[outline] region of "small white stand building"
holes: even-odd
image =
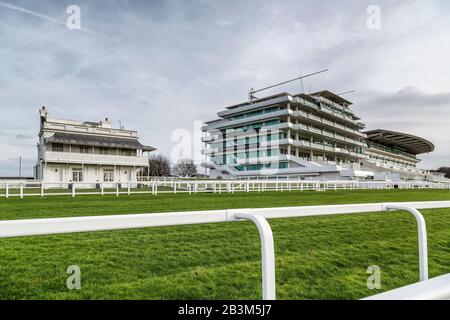
[[[147,152],[155,151],[155,148],[141,144],[138,139],[138,132],[136,131],[113,128],[108,118],[99,122],[83,122],[61,119],[49,118],[47,108],[43,107],[40,111],[40,127],[38,149],[38,160],[34,170],[34,177],[48,184],[47,187],[66,187],[72,183],[87,183],[83,187],[95,187],[100,183],[111,183],[136,181],[136,176],[139,169],[148,166],[148,157]]]

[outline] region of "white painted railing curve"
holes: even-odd
[[[202,224],[248,220],[252,221],[257,227],[260,235],[262,255],[262,277],[263,299],[274,300],[276,296],[275,279],[275,263],[273,237],[270,226],[266,219],[287,218],[344,214],[379,212],[397,210],[405,210],[413,214],[418,224],[418,233],[420,264],[420,281],[425,282],[432,281],[433,285],[427,286],[431,294],[419,296],[426,298],[441,297],[445,296],[450,299],[450,286],[441,286],[442,281],[427,280],[428,272],[426,232],[425,221],[418,209],[427,209],[450,208],[450,201],[426,201],[424,202],[403,202],[311,206],[253,209],[243,209],[183,212],[135,214],[100,216],[14,220],[0,221],[0,238],[5,238],[69,233],[156,227],[197,224]],[[430,289],[435,287],[439,290],[439,295]],[[411,287],[418,290],[424,286]],[[407,293],[411,295],[412,289],[408,289]],[[381,298],[390,296],[379,295]],[[405,291],[399,290],[400,294]]]

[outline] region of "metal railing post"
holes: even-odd
[[[410,212],[415,218],[417,222],[418,234],[419,257],[420,277],[420,281],[428,280],[428,261],[427,238],[426,225],[425,220],[422,214],[416,209],[412,207],[405,206],[393,204],[387,204],[386,207],[387,210],[400,210]]]
[[[268,222],[265,218],[261,216],[243,213],[236,213],[235,216],[238,219],[243,219],[252,221],[257,227],[259,232],[261,243],[262,265],[262,291],[263,300],[276,300],[275,275],[275,265],[274,244],[272,231],[270,226]]]

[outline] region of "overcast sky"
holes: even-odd
[[[345,97],[354,102],[353,109],[367,125],[367,129],[383,128],[415,134],[430,140],[437,146],[434,153],[420,156],[422,168],[435,168],[442,165],[450,165],[450,1],[377,1],[301,1],[234,1],[230,0],[178,1],[61,1],[12,1],[0,0],[0,176],[18,175],[18,157],[23,156],[24,174],[31,175],[36,156],[36,146],[39,127],[38,108],[43,105],[48,107],[50,116],[82,120],[99,121],[107,115],[117,128],[120,119],[126,128],[139,130],[141,142],[158,148],[158,152],[170,157],[178,142],[173,140],[180,133],[194,130],[195,122],[211,120],[226,106],[244,101],[250,87],[257,88],[326,68],[328,72],[304,82],[304,91],[330,90],[338,92],[356,90]],[[69,16],[65,11],[69,5],[78,5],[81,10],[81,30],[69,30],[65,24]],[[366,12],[369,4],[380,7],[380,29],[374,29],[373,18]],[[296,93],[301,89],[298,83],[276,89]]]

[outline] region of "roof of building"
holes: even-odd
[[[403,149],[407,152],[415,155],[419,154],[432,152],[434,149],[434,144],[429,141],[419,137],[412,135],[404,133],[381,129],[377,129],[364,132],[368,135],[367,140],[371,141],[390,147],[395,147]]]
[[[343,98],[341,97],[343,96],[338,95],[327,90],[323,90],[321,91],[309,94],[311,96],[320,96],[325,98],[331,101],[339,104],[343,104],[344,103],[348,105],[352,105],[352,102]]]
[[[46,138],[46,142],[57,143],[69,144],[76,145],[83,145],[103,147],[109,147],[127,149],[140,149],[144,151],[153,151],[157,149],[155,148],[141,144],[137,139],[133,139],[112,137],[108,137],[89,135],[78,134],[64,133],[56,132],[52,137]]]
[[[248,101],[241,103],[225,107],[227,109],[234,109],[242,106],[249,105],[267,100],[270,100],[278,97],[285,96],[289,96],[290,94],[286,92],[282,92],[282,93],[277,94],[254,99],[255,100]]]

